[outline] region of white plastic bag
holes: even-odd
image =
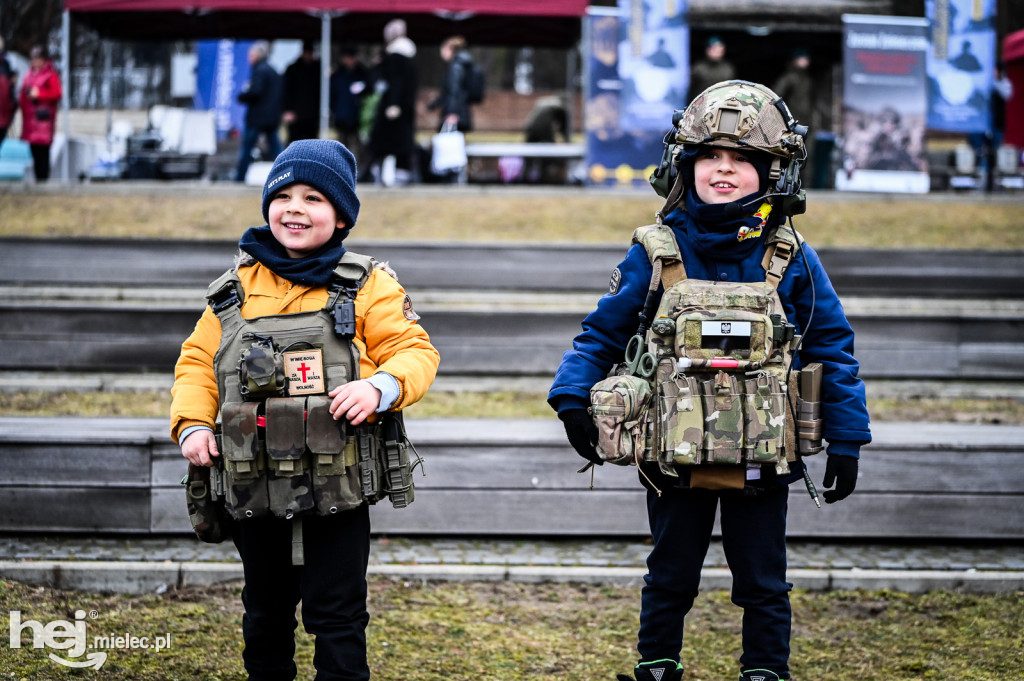
[[[452,126],[446,126],[442,131],[434,135],[432,142],[432,149],[431,168],[434,174],[444,174],[464,168],[467,164],[467,160],[464,135]]]

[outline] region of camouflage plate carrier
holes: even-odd
[[[591,391],[591,410],[599,431],[598,453],[610,463],[656,462],[663,474],[677,478],[680,467],[691,467],[691,487],[698,476],[725,465],[730,468],[731,487],[743,487],[743,469],[768,464],[779,474],[789,473],[788,462],[801,455],[821,451],[817,402],[789,408],[790,368],[799,339],[786,317],[776,290],[801,237],[783,224],[770,236],[764,262],[766,282],[732,283],[687,279],[673,231],[660,224],[637,228],[632,241],[643,245],[653,265],[652,294],[661,283],[665,290],[644,338],[649,367],[645,372],[630,371],[638,366],[619,365],[614,375],[596,384]],[[797,445],[794,410],[804,429],[802,445]],[[820,375],[820,365],[813,365],[806,370],[811,377]],[[793,375],[794,387],[803,371]]]
[[[229,270],[210,286],[206,298],[222,325],[221,342],[213,361],[221,404],[217,438],[221,456],[205,484],[188,484],[190,515],[209,526],[210,511],[192,510],[204,492],[211,503],[222,503],[230,522],[269,516],[292,518],[307,514],[331,515],[388,497],[397,509],[409,505],[414,498],[410,453],[415,451],[406,436],[401,412],[386,412],[373,424],[365,422],[353,428],[344,419],[334,420],[327,391],[359,377],[359,352],[352,340],[355,334],[354,298],[376,264],[372,258],[346,252],[335,268],[327,305],[318,311],[243,319],[240,311],[244,296],[236,270]]]

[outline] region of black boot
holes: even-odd
[[[652,662],[643,662],[637,665],[634,669],[635,681],[681,681],[684,669],[682,665],[672,660],[659,660]],[[618,681],[634,681],[634,679],[624,674],[619,674],[617,677]]]
[[[787,677],[784,679],[775,672],[763,669],[742,670],[739,679],[741,681],[786,681]]]

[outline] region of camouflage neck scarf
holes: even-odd
[[[336,229],[329,240],[316,252],[306,257],[295,259],[290,257],[285,249],[274,237],[269,226],[251,228],[244,233],[239,243],[239,248],[253,257],[277,275],[296,284],[313,287],[327,286],[330,281],[332,272],[346,250],[342,241],[348,230]]]

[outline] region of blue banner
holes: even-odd
[[[194,107],[198,110],[214,110],[218,139],[223,140],[233,133],[240,133],[244,128],[245,107],[237,101],[237,96],[249,79],[250,67],[247,54],[252,41],[210,40],[196,42],[197,57],[196,90],[194,97]]]
[[[996,40],[994,26],[994,0],[926,0],[926,15],[931,23],[931,47],[927,58],[929,112],[928,127],[932,129],[959,132],[985,132],[991,128],[990,107],[995,60]]]
[[[689,79],[689,33],[685,18],[686,0],[619,0],[618,8],[591,8],[585,25],[588,50],[586,81],[585,124],[587,142],[586,162],[590,184],[646,187],[649,176],[661,159],[664,134],[670,129],[673,110],[684,108]]]

